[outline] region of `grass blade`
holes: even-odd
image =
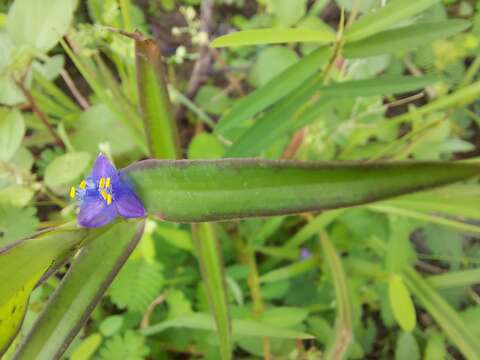
[[[433,275],[427,278],[428,283],[437,288],[446,288],[467,286],[471,286],[480,283],[480,268],[475,269],[465,270],[460,271],[448,272],[443,274]]]
[[[415,15],[427,9],[441,0],[390,0],[386,6],[374,12],[369,13],[361,18],[350,27],[348,29],[346,33],[346,38],[347,42],[358,41],[381,31],[386,30],[400,21]]]
[[[336,359],[343,359],[353,338],[351,306],[349,299],[348,288],[346,277],[341,260],[337,253],[326,232],[320,232],[320,245],[324,254],[324,259],[328,266],[333,282],[335,289],[335,293],[337,308],[337,313],[335,331],[332,341],[327,350],[325,357],[326,360]]]
[[[143,232],[143,222],[122,222],[114,225],[99,237],[83,248],[81,254],[75,260],[61,284],[55,291],[44,310],[27,336],[23,341],[14,356],[16,360],[25,359],[52,360],[60,357],[83,325],[99,300],[138,242]]]
[[[257,29],[240,31],[221,36],[212,41],[211,46],[214,47],[233,47],[251,45],[253,45],[287,43],[308,42],[331,42],[335,41],[335,34],[331,31],[307,29],[308,28],[267,28],[263,29]]]
[[[222,159],[220,160],[190,161],[186,160],[174,161],[147,160],[134,164],[123,170],[130,178],[147,210],[165,220],[180,222],[197,222],[233,219],[245,217],[280,215],[343,207],[362,204],[455,182],[480,174],[480,163],[430,162],[327,163],[264,160],[256,159]]]
[[[425,309],[435,320],[442,329],[449,337],[453,344],[455,344],[465,357],[472,360],[480,358],[480,345],[477,338],[475,338],[457,312],[423,279],[419,276],[415,270],[408,268],[403,271],[403,278],[412,293],[419,301]]]
[[[430,23],[421,23],[382,32],[369,37],[360,41],[349,43],[345,45],[342,52],[345,57],[350,58],[358,58],[369,57],[378,55],[410,51],[425,44],[431,43],[435,40],[452,36],[466,29],[471,25],[469,21],[463,20],[447,20],[443,21]]]
[[[220,347],[222,358],[226,360],[231,359],[232,349],[231,327],[227,296],[227,291],[220,246],[218,238],[213,224],[207,223],[200,223],[192,225],[193,238],[197,253],[203,280],[206,286],[209,304],[215,319],[217,331],[220,341]]]
[[[137,79],[140,104],[143,116],[145,128],[145,133],[150,153],[152,157],[161,158],[176,158],[179,151],[179,138],[175,120],[172,112],[168,90],[161,60],[160,50],[153,40],[144,37],[140,34],[136,32],[135,41],[136,64],[137,70]]]
[[[313,337],[308,334],[294,330],[273,326],[256,320],[238,319],[232,319],[232,328],[234,336],[274,337],[288,339],[312,339]],[[208,330],[214,331],[216,329],[214,319],[210,315],[201,313],[196,313],[189,315],[171,319],[142,330],[142,333],[147,336],[156,334],[171,328],[186,328]]]

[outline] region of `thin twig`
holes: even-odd
[[[142,317],[140,325],[140,329],[144,329],[148,327],[150,324],[150,317],[155,307],[161,304],[166,300],[168,293],[169,292],[165,292],[161,294],[155,299],[154,299],[152,303],[151,302]]]
[[[36,102],[30,91],[26,88],[21,80],[14,79],[18,87],[21,91],[27,100],[31,108],[34,113],[45,126],[50,134],[52,135],[56,143],[63,148],[65,148],[65,145],[60,137],[56,132],[53,127],[49,122],[47,116],[41,111]]]
[[[86,99],[81,93],[77,87],[76,86],[73,80],[65,69],[62,69],[60,73],[61,76],[73,96],[83,110],[87,110],[90,106],[90,105]]]

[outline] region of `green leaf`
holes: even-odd
[[[288,94],[301,85],[318,71],[327,60],[329,55],[329,49],[325,48],[319,48],[299,61],[292,65],[263,86],[255,90],[244,98],[236,102],[230,111],[221,118],[215,130],[218,133],[229,138],[234,129],[244,126],[247,121],[256,114],[265,109]]]
[[[255,156],[267,149],[281,137],[286,135],[316,119],[316,115],[327,108],[335,97],[341,97],[345,98],[367,96],[382,95],[400,93],[422,88],[435,82],[437,78],[431,77],[394,77],[386,76],[378,78],[365,80],[356,80],[324,86],[322,78],[312,78],[298,91],[285,101],[283,101],[257,120],[254,125],[241,135],[227,151],[226,157]]]
[[[416,327],[416,315],[415,308],[408,289],[405,285],[401,276],[394,274],[389,278],[389,300],[394,315],[397,322],[404,331],[410,332]]]
[[[300,260],[290,265],[272,270],[268,272],[260,277],[260,281],[263,283],[269,283],[283,280],[292,278],[311,270],[318,266],[318,260],[314,258],[310,258],[302,261]]]
[[[181,222],[193,222],[261,216],[288,214],[357,205],[424,189],[432,188],[472,177],[480,173],[480,165],[475,163],[432,162],[350,163],[304,163],[292,161],[274,161],[255,159],[223,159],[219,160],[191,161],[187,160],[172,161],[148,160],[134,164],[123,170],[130,179],[148,212],[165,220]]]
[[[228,96],[225,90],[215,86],[207,85],[203,85],[199,90],[195,98],[195,102],[204,110],[209,113],[217,115],[221,114],[231,106],[232,100]]]
[[[88,243],[82,250],[79,256],[75,259],[66,275],[29,333],[17,351],[15,359],[51,359],[60,357],[83,325],[99,300],[138,242],[143,232],[143,222],[127,222],[123,221],[100,229],[95,233],[94,240]]]
[[[123,336],[117,335],[107,341],[103,347],[99,350],[99,359],[104,360],[116,360],[120,359],[129,360],[144,360],[148,355],[150,351],[149,347],[145,343],[145,339],[131,330],[128,330]]]
[[[256,87],[263,86],[267,84],[278,75],[287,69],[298,61],[298,57],[294,50],[281,46],[269,46],[260,52],[253,67],[252,67],[248,78],[250,83]]]
[[[429,276],[427,279],[430,285],[436,288],[446,288],[457,287],[472,286],[478,283],[480,278],[480,268],[473,269],[458,271],[451,271],[436,275]]]
[[[346,277],[342,262],[338,254],[336,249],[325,231],[320,232],[320,245],[323,252],[324,260],[327,263],[335,290],[336,308],[335,332],[328,346],[325,357],[328,360],[342,359],[346,353],[353,340],[352,310],[351,295],[349,291]]]
[[[90,360],[93,355],[96,351],[100,345],[102,341],[102,337],[99,333],[95,333],[91,335],[82,340],[82,341],[74,350],[70,356],[70,360]]]
[[[38,220],[36,216],[36,208],[30,207],[22,208],[6,205],[0,205],[0,246],[3,246],[16,240],[24,238],[33,233],[34,233],[38,225]],[[10,193],[15,190],[9,189]]]
[[[0,354],[2,354],[19,329],[30,293],[33,288],[48,270],[53,270],[76,252],[78,248],[86,239],[88,233],[85,229],[80,230],[70,224],[58,229],[41,233],[32,238],[15,242],[0,248],[0,320]]]
[[[190,143],[188,149],[188,159],[208,159],[221,158],[225,152],[224,146],[214,135],[207,133],[203,132],[195,136]]]
[[[200,223],[192,225],[192,230],[193,238],[200,267],[203,281],[205,284],[210,308],[215,320],[217,332],[220,340],[220,352],[223,360],[231,359],[232,353],[232,334],[230,316],[228,305],[228,297],[221,249],[214,225],[210,223]]]
[[[420,303],[433,318],[450,340],[462,353],[468,359],[476,359],[480,358],[480,345],[477,338],[474,336],[460,316],[426,281],[419,276],[415,270],[408,268],[403,271],[403,279],[413,295],[418,299]]]
[[[267,324],[259,321],[242,319],[232,319],[232,331],[234,336],[240,336],[269,337],[289,339],[309,339],[313,338],[311,335],[301,332]],[[153,335],[171,328],[184,328],[199,329],[215,331],[216,328],[214,320],[210,315],[201,313],[195,313],[185,316],[177,317],[149,327],[141,331],[141,333],[147,336]]]
[[[445,341],[444,337],[436,331],[430,331],[425,349],[424,356],[424,360],[430,360],[447,359],[447,353]]]
[[[140,259],[131,259],[123,268],[113,282],[109,291],[112,302],[120,309],[127,308],[129,311],[143,313],[151,302],[159,295],[164,283],[164,278],[159,264],[144,261]]]
[[[91,155],[86,152],[72,152],[60,156],[54,159],[48,166],[45,171],[45,176],[44,180],[46,185],[54,189],[69,187],[86,171],[91,159]]]
[[[9,10],[6,25],[8,34],[17,46],[23,45],[27,45],[41,52],[46,52],[53,48],[62,36],[67,32],[73,17],[77,2],[76,0],[45,0],[40,2],[35,0],[15,0]]]
[[[471,25],[469,21],[463,20],[447,20],[438,22],[416,24],[382,32],[374,35],[362,40],[346,44],[342,51],[343,55],[348,58],[359,58],[368,57],[385,54],[406,52],[432,42],[437,39],[445,38],[456,34],[466,29]]]
[[[408,333],[403,333],[398,337],[396,345],[395,354],[395,360],[420,360],[420,350],[416,341],[412,333],[406,332]]]
[[[427,9],[441,0],[392,0],[387,3],[387,5],[373,12],[367,14],[352,24],[352,26],[348,28],[345,35],[347,42],[358,41],[381,31],[386,30],[402,20],[415,15]]]
[[[144,38],[141,34],[136,33],[135,46],[138,91],[139,93],[139,100],[145,127],[145,133],[149,150],[152,157],[161,158],[176,158],[179,151],[179,142],[178,133],[175,120],[171,109],[171,105],[166,81],[166,77],[164,73],[160,50],[153,39]]]
[[[23,139],[25,132],[25,124],[21,112],[15,109],[0,108],[0,161],[8,162],[14,155],[19,148]]]
[[[267,28],[263,29],[246,30],[232,33],[216,38],[210,45],[214,47],[230,47],[250,45],[287,43],[306,42],[331,42],[335,41],[335,35],[333,31],[315,30],[304,28]]]

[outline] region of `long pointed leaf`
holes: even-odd
[[[99,300],[138,242],[143,232],[143,222],[122,222],[114,225],[99,237],[83,248],[81,253],[75,260],[61,284],[52,296],[47,305],[28,335],[23,341],[13,359],[29,359],[45,360],[58,359],[68,346],[85,322]]]
[[[219,336],[222,358],[227,360],[231,358],[232,348],[231,329],[230,316],[228,307],[225,277],[220,245],[215,231],[214,224],[206,223],[200,223],[192,225],[193,237],[197,252],[203,279],[205,283],[210,307],[215,318],[217,331]]]
[[[207,161],[190,161],[186,160],[174,161],[148,160],[131,165],[123,171],[131,180],[148,211],[165,220],[181,222],[197,222],[259,216],[289,214],[350,206],[376,201],[399,195],[443,185],[468,178],[480,174],[480,165],[473,163],[435,162],[324,163],[285,161],[274,161],[255,159],[223,159]]]

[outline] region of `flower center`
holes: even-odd
[[[99,181],[98,188],[98,190],[103,199],[106,201],[107,205],[110,205],[112,202],[112,190],[111,179],[110,177],[104,178],[106,177],[102,177]]]
[[[97,190],[99,194],[107,204],[107,205],[111,205],[113,199],[112,194],[113,188],[110,177],[102,177],[98,182],[98,186],[90,179],[82,180],[77,189],[72,186],[70,190],[70,194],[69,194],[72,199],[76,197],[81,200],[84,198],[88,190],[92,191],[93,190]]]

